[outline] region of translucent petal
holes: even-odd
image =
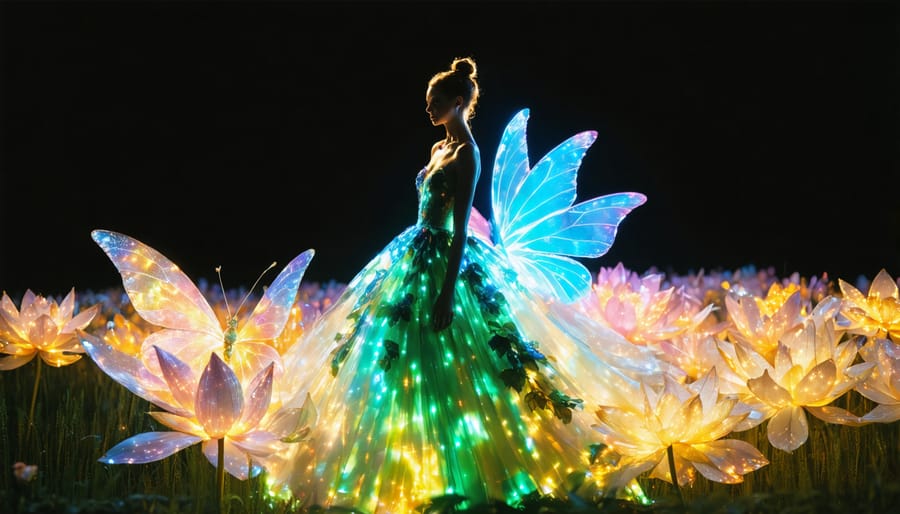
[[[861,420],[866,422],[889,423],[900,420],[900,403],[895,403],[891,404],[885,404],[876,406],[868,413],[861,417]]]
[[[169,456],[200,441],[202,438],[177,432],[148,432],[139,434],[119,443],[104,454],[98,461],[109,464],[140,464],[157,461]]]
[[[747,381],[747,385],[750,391],[761,400],[770,405],[778,407],[783,407],[791,404],[791,395],[787,390],[775,382],[769,375],[768,369],[758,378],[751,379]]]
[[[15,369],[24,365],[31,361],[38,353],[32,349],[30,352],[19,354],[21,355],[9,355],[0,357],[0,371],[3,371]]]
[[[795,450],[805,443],[808,437],[808,422],[803,408],[796,406],[789,406],[780,410],[768,420],[767,432],[770,443],[775,447],[784,451],[791,452]]]
[[[202,426],[197,423],[195,419],[174,414],[169,412],[161,411],[150,411],[149,415],[164,425],[176,431],[200,437],[206,440],[207,436]]]
[[[197,379],[189,365],[183,362],[176,357],[160,347],[154,347],[163,376],[174,398],[185,411],[191,412],[195,410],[195,401],[197,393]]]
[[[253,463],[251,456],[233,443],[229,439],[225,439],[224,466],[227,473],[241,480],[258,475],[263,470],[260,466]],[[218,444],[217,440],[211,440],[203,443],[202,450],[208,461],[215,467],[218,465]]]
[[[99,311],[100,305],[98,304],[80,312],[80,313],[64,324],[61,330],[62,333],[72,333],[77,329],[84,329],[93,319]]]
[[[247,404],[243,411],[238,432],[245,432],[257,426],[267,411],[271,402],[274,366],[273,362],[256,376],[247,388],[247,393],[245,397]]]
[[[891,298],[898,298],[898,285],[885,269],[881,269],[872,282],[869,288],[868,297],[876,297],[882,299]]]
[[[197,418],[209,436],[213,439],[224,437],[233,424],[240,418],[243,407],[243,396],[240,384],[235,374],[214,352],[208,364],[200,378],[195,405]]]
[[[98,338],[82,331],[78,331],[82,345],[90,357],[104,373],[133,393],[142,398],[168,411],[188,416],[192,413],[180,407],[175,400],[166,383],[157,376],[144,372],[144,367],[141,361],[130,355],[118,351]]]
[[[765,456],[754,446],[747,442],[735,439],[723,439],[700,444],[694,444],[693,448],[703,454],[708,461],[710,466],[728,477],[731,482],[712,478],[715,473],[700,466],[704,463],[696,462],[694,464],[701,473],[709,479],[724,483],[737,483],[742,481],[741,476],[765,466],[770,463]]]
[[[824,401],[827,403],[832,400],[831,393],[835,384],[836,374],[836,369],[833,361],[829,360],[818,365],[814,368],[800,380],[793,392],[794,403],[798,405],[809,405]]]
[[[839,424],[851,426],[860,426],[867,423],[859,416],[857,416],[842,408],[834,406],[808,407],[805,409],[815,417],[829,423]]]

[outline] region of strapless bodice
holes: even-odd
[[[440,168],[428,173],[424,167],[417,175],[416,182],[419,204],[417,224],[440,230],[453,231],[453,216],[454,184],[444,169]]]

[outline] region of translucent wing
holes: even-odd
[[[192,365],[208,360],[210,351],[223,351],[226,343],[225,329],[206,299],[192,281],[172,262],[156,250],[127,235],[96,229],[91,236],[108,255],[121,274],[125,289],[136,311],[148,322],[161,326],[165,329],[148,335],[142,346],[142,353],[152,372],[157,370],[154,346],[158,346]],[[314,254],[314,250],[310,249],[295,257],[277,276],[246,320],[239,324],[236,338],[233,343],[234,359],[230,362],[242,377],[278,359],[278,352],[266,343],[280,335],[290,315],[302,277]]]
[[[575,204],[577,173],[585,153],[597,138],[596,131],[585,131],[572,136],[551,150],[532,168],[529,163],[526,136],[526,128],[529,110],[524,108],[511,119],[501,138],[493,168],[491,197],[492,215],[490,238],[495,245],[503,249],[522,280],[539,291],[556,297],[565,302],[573,302],[589,290],[591,279],[589,271],[575,258],[592,258],[604,255],[613,243],[619,224],[630,211],[647,200],[643,194],[630,192],[605,195]],[[476,235],[485,233],[481,229]]]
[[[295,257],[280,273],[268,288],[248,319],[238,330],[238,341],[251,341],[270,340],[276,338],[282,331],[288,319],[292,308],[303,276],[314,254],[314,250],[310,249]]]
[[[149,322],[166,328],[202,332],[221,340],[223,336],[223,330],[213,310],[194,283],[170,260],[154,249],[131,237],[120,233],[103,230],[94,230],[91,234],[93,239],[109,257],[120,273],[125,290],[138,314]]]

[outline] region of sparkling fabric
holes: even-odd
[[[587,496],[599,492],[603,485],[588,473],[592,445],[601,440],[592,426],[597,403],[621,399],[635,388],[633,379],[606,363],[617,358],[573,338],[548,317],[549,307],[523,288],[498,251],[480,238],[468,236],[455,292],[454,317],[450,327],[436,332],[431,323],[432,308],[445,276],[453,226],[453,203],[456,179],[451,170],[439,169],[427,174],[424,168],[415,178],[419,201],[418,222],[401,232],[358,273],[341,296],[285,355],[285,377],[297,403],[308,394],[317,409],[318,420],[308,440],[270,466],[273,489],[283,486],[312,506],[357,508],[370,513],[406,513],[439,497],[465,496],[463,507],[499,500],[513,505],[532,492],[566,497],[571,490]]]

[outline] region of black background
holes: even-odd
[[[649,200],[626,218],[608,255],[584,262],[592,271],[621,262],[638,273],[654,267],[673,273],[752,266],[851,280],[885,270],[900,275],[898,9],[891,2],[722,2],[718,3],[572,2],[126,2],[4,2],[0,4],[2,165],[0,176],[0,288],[17,298],[26,288],[47,295],[121,285],[117,271],[89,235],[94,227],[121,231],[157,248],[194,278],[215,278],[214,267],[221,265],[226,287],[250,284],[273,259],[281,265],[309,247],[317,250],[304,281],[346,281],[416,217],[414,178],[443,129],[431,126],[423,109],[427,79],[460,55],[476,58],[483,93],[472,127],[484,160],[474,206],[488,216],[491,167],[502,130],[519,108],[531,108],[528,132],[531,163],[570,136],[587,129],[599,132],[579,171],[578,200],[620,191],[642,191]]]

